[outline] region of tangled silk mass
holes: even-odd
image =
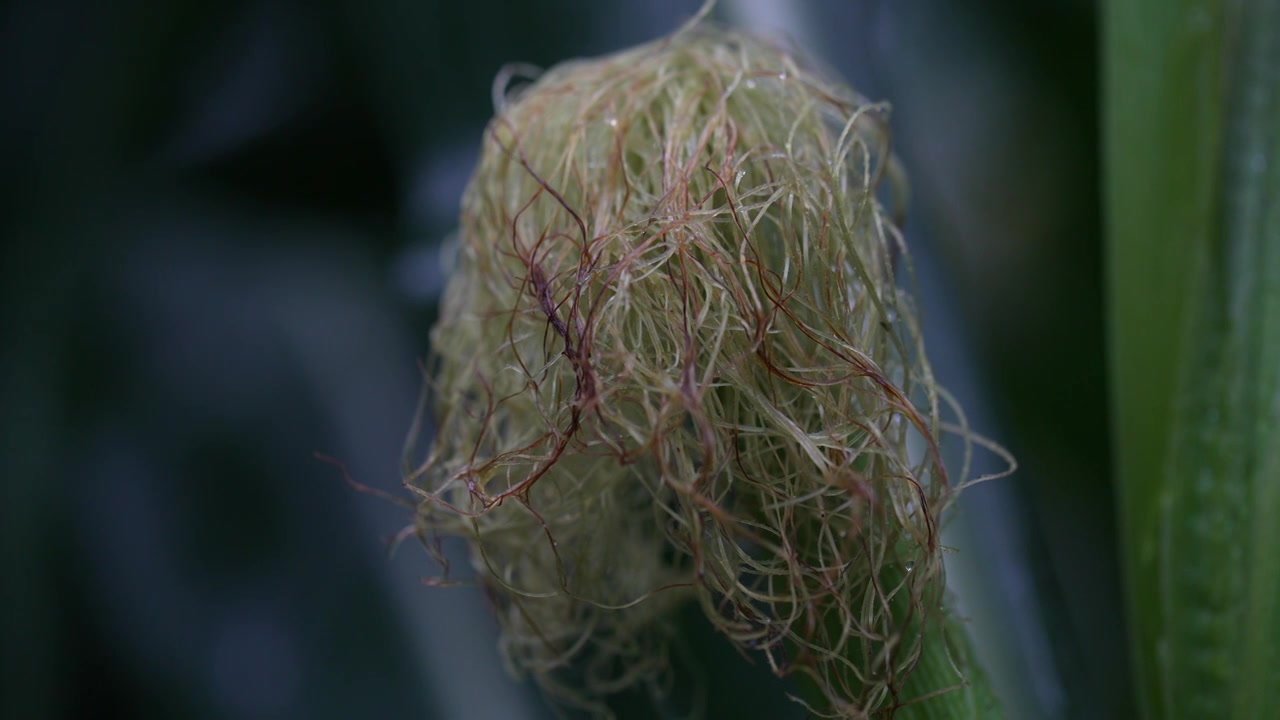
[[[808,702],[819,714],[852,718],[893,706],[921,656],[925,623],[945,609],[938,517],[966,478],[947,479],[939,450],[948,403],[930,375],[912,306],[894,272],[909,267],[900,234],[876,191],[902,185],[888,148],[886,111],[777,46],[745,35],[694,24],[669,37],[609,57],[561,64],[516,90],[500,87],[498,112],[486,130],[479,164],[463,200],[458,254],[431,340],[429,383],[437,432],[425,460],[407,473],[423,538],[463,537],[502,627],[503,653],[513,672],[532,675],[555,700],[602,713],[606,695],[636,686],[660,693],[669,679],[670,614],[677,604],[695,600],[714,627],[743,651],[809,686]]]

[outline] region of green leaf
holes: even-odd
[[[1264,717],[1270,706],[1266,694],[1280,674],[1280,443],[1280,122],[1280,0],[1220,3],[1201,0],[1143,0],[1105,4],[1107,238],[1113,415],[1129,608],[1141,706],[1150,718]]]

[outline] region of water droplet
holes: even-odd
[[[739,170],[735,176],[735,182],[741,182],[746,175],[747,174],[745,170]]]
[[[914,562],[908,560],[904,566],[907,573],[913,572],[914,568]]]
[[[755,89],[757,85],[755,79],[749,79],[745,81],[746,88],[751,89]]]
[[[786,71],[780,71],[777,75],[778,80],[785,81],[790,77]]]
[[[612,127],[616,128],[618,124],[617,118],[612,114],[607,114],[604,118],[605,123]]]

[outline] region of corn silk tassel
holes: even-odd
[[[607,717],[606,696],[639,686],[660,694],[670,679],[671,610],[694,598],[714,626],[744,653],[799,681],[805,704],[822,717],[990,717],[997,712],[989,692],[973,683],[976,672],[963,628],[945,611],[939,516],[966,478],[947,478],[938,446],[944,431],[963,439],[965,463],[976,439],[932,379],[910,300],[895,281],[895,264],[909,269],[900,233],[875,194],[884,177],[891,191],[905,187],[889,152],[885,110],[772,44],[695,22],[669,37],[605,58],[565,63],[512,90],[510,72],[496,83],[497,115],[487,128],[478,168],[464,196],[458,257],[433,334],[428,372],[437,432],[425,462],[409,470],[406,481],[419,499],[417,530],[433,549],[441,536],[463,536],[502,627],[502,650],[512,672],[531,675],[556,702]]]

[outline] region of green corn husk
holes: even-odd
[[[530,673],[556,701],[607,716],[606,695],[639,686],[660,694],[669,680],[667,619],[674,603],[696,600],[720,633],[780,674],[801,677],[816,711],[835,717],[861,717],[903,706],[898,717],[992,717],[990,696],[967,688],[970,661],[965,632],[945,612],[937,518],[965,478],[948,479],[939,458],[940,397],[925,359],[910,301],[895,284],[894,256],[903,252],[901,239],[874,194],[883,174],[892,174],[883,109],[771,45],[746,36],[695,26],[662,40],[606,58],[562,64],[526,87],[502,96],[463,204],[459,256],[432,338],[437,435],[429,459],[407,479],[422,499],[419,522],[432,533],[465,536],[503,628],[502,649],[514,673]],[[911,436],[926,450],[919,458],[907,451]]]
[[[1275,686],[1280,674],[1280,428],[1280,2],[1215,3],[1202,0],[1150,1],[1106,4],[1106,134],[1111,357],[1122,534],[1138,695],[1145,718],[1275,718]]]

